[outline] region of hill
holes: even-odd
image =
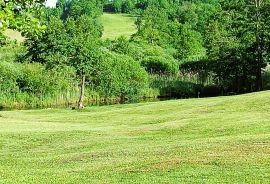
[[[112,14],[104,13],[101,17],[102,22],[104,27],[104,31],[103,38],[106,39],[114,39],[122,35],[129,37],[136,32],[136,28],[134,23],[135,21],[135,17],[133,17],[127,14]]]
[[[9,29],[4,32],[5,35],[13,40],[17,40],[19,42],[23,42],[25,38],[22,36],[20,32],[13,30]]]
[[[149,103],[95,107],[90,107],[80,111],[61,109],[34,110],[22,111],[0,111],[0,181],[4,183],[27,183],[35,181],[46,183],[255,183],[268,183],[270,179],[270,91],[264,92],[256,93],[239,96],[199,99],[177,100]]]
[[[134,24],[135,20],[135,17],[133,17],[127,14],[113,14],[105,13],[101,16],[101,20],[102,22],[104,27],[103,38],[106,39],[114,39],[118,37],[123,35],[124,36],[129,37],[136,32],[136,28]],[[14,39],[18,41],[18,42],[22,42],[25,40],[24,39],[18,31],[16,31],[8,29],[5,33],[5,35],[12,39]]]

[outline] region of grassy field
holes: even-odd
[[[31,110],[25,111],[0,111],[0,183],[270,183],[270,91],[239,96],[202,99],[177,100],[147,103],[86,108],[82,111],[75,111],[64,109]]]
[[[129,37],[136,32],[136,28],[134,22],[135,22],[135,18],[130,16],[126,14],[112,14],[104,13],[101,17],[101,18],[104,28],[103,38],[106,39],[114,39],[118,37],[123,35],[124,36]]]
[[[130,15],[126,14],[113,14],[105,13],[101,16],[101,20],[104,26],[103,39],[114,39],[118,37],[123,35],[124,36],[129,37],[133,34],[136,33],[136,28],[134,23],[135,21],[135,17],[131,17]],[[18,41],[19,42],[23,42],[25,38],[23,38],[19,32],[12,30],[8,29],[5,33],[5,35],[14,40],[14,39]]]
[[[21,33],[17,31],[9,29],[4,32],[5,35],[13,40],[17,40],[18,42],[22,42],[26,39],[23,37],[22,37]]]

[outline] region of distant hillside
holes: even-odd
[[[9,29],[4,32],[5,35],[13,40],[17,40],[19,42],[23,42],[25,39],[21,34],[20,32],[13,30]]]
[[[129,37],[136,32],[136,28],[134,24],[136,18],[134,17],[132,17],[127,14],[112,14],[104,13],[101,18],[104,28],[103,38],[106,39],[113,39],[118,37],[122,35]]]
[[[114,39],[122,35],[129,37],[136,32],[136,28],[134,24],[136,18],[131,16],[127,14],[112,14],[104,13],[101,17],[102,22],[104,27],[103,38],[106,39]],[[25,38],[20,34],[20,32],[13,30],[9,29],[5,31],[5,35],[13,40],[17,40],[19,42],[23,42]]]

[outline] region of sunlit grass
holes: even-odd
[[[101,16],[101,20],[104,27],[103,37],[101,38],[106,39],[114,39],[120,36],[124,36],[129,37],[136,32],[136,27],[134,23],[136,19],[137,18],[130,16],[132,15],[124,14],[113,14],[105,13]],[[22,42],[26,39],[25,38],[21,36],[20,32],[14,30],[8,29],[4,34],[13,40],[17,40],[18,42]]]
[[[101,17],[102,22],[104,27],[103,38],[106,39],[114,39],[120,36],[124,36],[129,37],[136,32],[136,28],[134,23],[135,21],[135,17],[133,17],[127,14],[112,14],[104,13]]]
[[[54,109],[21,111],[0,111],[0,183],[270,183],[270,91],[250,94],[240,96],[199,99],[176,100],[159,102],[98,107],[90,107],[80,111]]]
[[[22,43],[25,39],[21,34],[20,32],[14,30],[8,29],[4,32],[5,35],[13,40],[15,40],[20,43],[21,41]]]

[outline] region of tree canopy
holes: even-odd
[[[38,36],[44,31],[45,27],[42,23],[41,17],[44,15],[44,4],[45,0],[6,0],[0,2],[0,31],[2,31],[7,28],[15,29],[21,31],[23,35],[27,35]]]

